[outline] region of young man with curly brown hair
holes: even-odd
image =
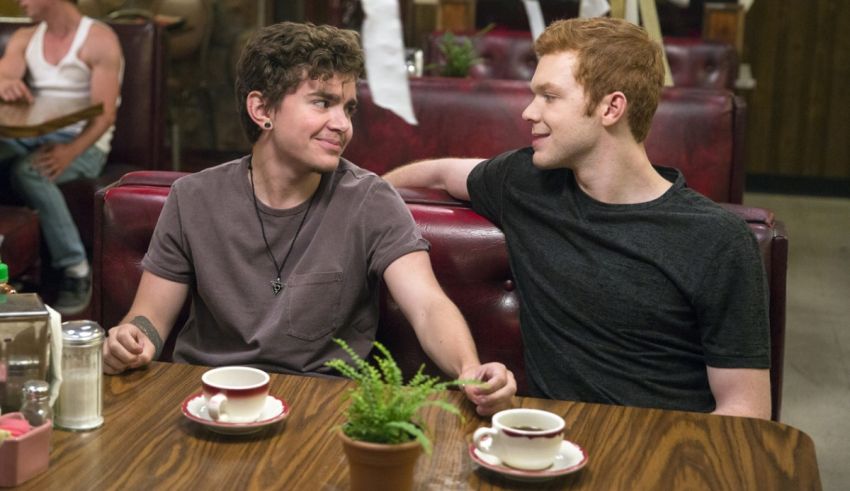
[[[427,247],[402,199],[388,183],[340,157],[353,135],[351,116],[356,107],[356,81],[363,69],[363,57],[356,32],[329,27],[285,22],[264,28],[245,47],[237,69],[236,94],[243,126],[253,145],[251,155],[177,180],[173,186],[142,264],[144,271],[134,303],[123,324],[111,329],[104,350],[105,371],[115,373],[141,366],[154,359],[162,339],[167,337],[187,296],[192,296],[192,314],[177,338],[174,356],[177,361],[207,365],[249,365],[273,371],[291,373],[328,373],[325,362],[343,354],[332,338],[342,338],[364,358],[370,351],[378,323],[379,285],[382,280],[411,323],[425,351],[449,375],[486,381],[487,386],[464,389],[481,414],[489,414],[508,405],[517,387],[511,373],[500,363],[480,363],[465,320],[435,282]]]

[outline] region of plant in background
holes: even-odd
[[[447,77],[467,77],[471,68],[475,65],[483,61],[477,54],[473,40],[484,35],[494,27],[494,24],[490,24],[475,34],[469,37],[458,38],[450,30],[444,33],[437,42],[437,46],[443,56],[442,62],[436,65],[439,75]]]
[[[370,364],[360,357],[341,339],[333,339],[352,358],[353,366],[340,359],[329,360],[325,365],[335,369],[358,385],[349,391],[347,396],[351,403],[347,411],[348,420],[342,427],[343,433],[353,440],[386,444],[395,444],[418,440],[425,452],[431,454],[431,443],[425,432],[426,428],[418,416],[419,410],[427,406],[436,406],[462,418],[458,409],[444,400],[434,399],[434,395],[452,386],[468,382],[459,380],[442,382],[436,377],[423,374],[424,363],[406,385],[400,369],[387,349],[379,342],[373,343],[378,352],[372,356],[378,367]]]

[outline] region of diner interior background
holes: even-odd
[[[756,0],[745,18],[745,33],[741,61],[751,65],[756,87],[738,92],[747,102],[746,164],[747,174],[745,205],[769,207],[788,227],[790,250],[789,256],[785,381],[782,420],[808,433],[815,441],[824,489],[838,489],[850,482],[850,470],[844,461],[850,453],[850,424],[845,416],[850,400],[850,331],[846,330],[850,311],[850,178],[850,120],[842,103],[850,69],[850,29],[850,2],[830,0]],[[119,9],[140,8],[185,19],[185,24],[170,31],[169,98],[167,148],[162,158],[168,162],[174,158],[180,170],[195,171],[245,153],[250,149],[239,126],[232,86],[235,64],[242,46],[257,27],[282,20],[313,21],[358,29],[363,15],[357,0],[79,0],[81,10],[92,16],[104,16]],[[425,35],[437,29],[440,4],[474,4],[476,30],[493,23],[505,28],[527,30],[527,19],[520,0],[399,0],[407,47],[424,48]],[[704,1],[691,0],[687,9],[657,0],[663,35],[700,36]],[[548,22],[552,12],[577,13],[579,0],[539,0]],[[15,0],[0,0],[0,15],[21,15]]]

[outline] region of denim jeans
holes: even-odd
[[[0,139],[0,167],[11,166],[11,183],[13,187],[39,215],[42,232],[50,254],[52,267],[62,269],[79,263],[86,259],[86,252],[75,223],[58,185],[75,179],[97,177],[102,170],[106,160],[106,154],[94,146],[90,147],[75,159],[55,181],[50,181],[33,168],[32,161],[36,150],[48,143],[64,143],[72,140],[76,137],[76,133],[61,130],[43,136],[13,139]]]

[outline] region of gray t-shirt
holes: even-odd
[[[248,177],[249,156],[181,178],[173,184],[142,265],[149,272],[169,280],[190,285],[192,304],[190,316],[177,339],[174,356],[175,361],[206,365],[250,365],[277,372],[300,373],[330,372],[323,363],[343,354],[331,338],[344,338],[362,357],[368,354],[378,326],[380,281],[386,268],[401,256],[430,247],[419,232],[407,207],[393,188],[377,176],[342,159],[336,171],[324,174],[313,199],[291,209],[277,210],[257,202],[268,241],[277,262],[281,264],[305,212],[307,216],[280,277],[285,287],[275,296],[270,282],[277,276],[274,264],[266,251]]]

